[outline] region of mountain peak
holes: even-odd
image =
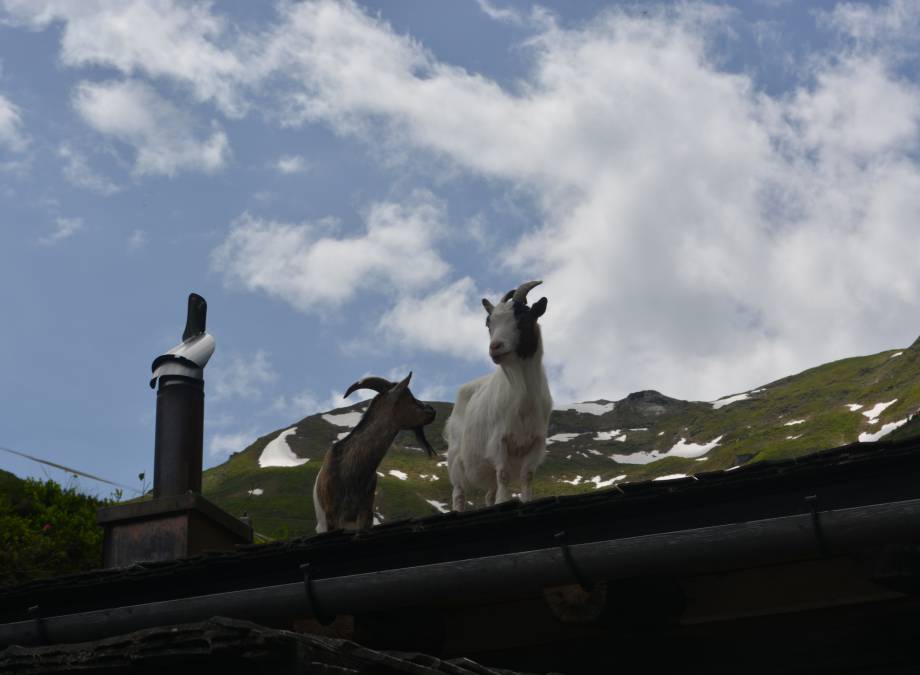
[[[630,394],[618,404],[617,408],[630,410],[642,415],[660,415],[676,404],[685,403],[684,401],[666,396],[655,390],[643,390]]]

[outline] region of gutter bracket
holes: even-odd
[[[328,615],[323,612],[315,598],[312,581],[310,563],[305,563],[299,567],[303,574],[308,610],[313,617],[323,626],[329,626],[337,617]]]
[[[818,496],[814,494],[805,497],[805,501],[808,506],[811,513],[813,529],[819,553],[824,558],[830,557],[830,552],[822,526],[818,509]]]
[[[588,593],[592,592],[594,585],[583,573],[576,563],[567,542],[567,533],[563,530],[554,534],[554,539],[561,550],[565,561],[571,573],[581,588]]]

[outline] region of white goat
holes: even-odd
[[[546,455],[546,437],[552,401],[542,362],[543,348],[541,333],[537,320],[546,311],[547,299],[543,297],[531,307],[527,307],[526,294],[541,281],[530,281],[507,293],[495,307],[486,299],[481,300],[488,315],[486,322],[490,335],[489,355],[498,368],[492,373],[461,386],[452,413],[445,426],[445,438],[448,443],[448,468],[453,489],[452,500],[454,511],[464,511],[467,490],[485,490],[485,505],[507,501],[510,497],[510,484],[513,477],[520,478],[522,502],[531,500],[534,471]]]
[[[376,470],[400,430],[413,430],[417,440],[430,457],[436,456],[424,435],[423,427],[433,421],[436,413],[431,406],[417,400],[409,389],[412,372],[397,385],[379,377],[367,377],[351,385],[345,393],[346,398],[357,389],[369,389],[377,392],[357,426],[343,439],[334,443],[327,453],[314,483],[313,498],[317,524],[316,531],[320,533],[339,528],[352,529],[368,529],[373,523],[373,507],[377,481]]]

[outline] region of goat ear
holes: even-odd
[[[494,308],[494,306],[487,298],[483,298],[482,300],[482,304],[485,309],[490,316]]]
[[[394,386],[391,392],[394,396],[400,396],[406,389],[407,391],[412,375],[411,370],[407,377]]]
[[[542,298],[531,306],[530,311],[534,318],[539,318],[545,313],[548,301],[546,297],[542,297]]]

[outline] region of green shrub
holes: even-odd
[[[20,584],[33,579],[83,571],[102,567],[102,529],[96,522],[96,509],[109,502],[79,493],[72,487],[64,488],[54,481],[5,479],[0,490],[0,585]]]

